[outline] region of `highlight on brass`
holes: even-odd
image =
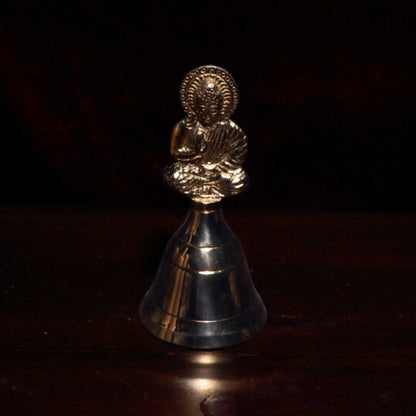
[[[238,103],[238,91],[235,81],[227,71],[216,66],[210,65],[197,68],[189,72],[183,80],[180,91],[181,102],[187,116],[176,124],[173,130],[171,140],[171,153],[177,162],[165,168],[164,177],[168,184],[176,190],[189,196],[196,202],[207,203],[219,202],[222,198],[241,192],[248,185],[248,177],[242,168],[247,150],[247,141],[246,136],[240,127],[230,119]]]
[[[165,169],[164,177],[174,189],[189,196],[192,200],[192,205],[184,222],[169,241],[152,285],[142,301],[139,314],[142,324],[154,336],[164,341],[189,348],[210,349],[231,346],[249,339],[261,330],[266,320],[266,311],[262,300],[254,287],[242,246],[225,221],[220,204],[221,198],[241,192],[247,186],[247,176],[241,166],[247,151],[246,137],[240,128],[229,119],[238,102],[238,92],[234,81],[226,70],[210,65],[194,69],[185,77],[181,87],[181,102],[188,116],[174,127],[171,142],[171,152],[177,161]]]

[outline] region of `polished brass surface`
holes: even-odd
[[[210,65],[197,68],[189,72],[183,80],[180,93],[181,103],[188,116],[177,123],[172,132],[171,145],[171,152],[177,162],[167,167],[164,171],[164,178],[172,188],[191,197],[195,202],[208,203],[218,202],[223,198],[240,192],[248,185],[248,177],[242,168],[247,150],[247,142],[245,134],[239,126],[229,119],[238,104],[238,90],[235,82],[229,73],[223,69],[215,66]]]
[[[165,341],[180,345],[196,348],[216,348],[236,344],[249,338],[259,331],[265,323],[266,313],[262,300],[254,288],[242,248],[238,240],[224,220],[221,208],[217,206],[207,207],[196,205],[191,208],[185,221],[169,242],[153,284],[142,303],[140,311],[140,316],[143,324],[153,335]]]
[[[140,307],[140,320],[150,333],[165,341],[190,348],[207,349],[224,347],[240,343],[255,335],[266,322],[266,311],[263,303],[253,284],[243,250],[238,240],[224,220],[220,204],[221,198],[239,193],[247,186],[248,178],[241,165],[245,158],[247,146],[246,137],[240,128],[229,119],[237,104],[238,94],[235,82],[225,70],[214,66],[205,66],[194,69],[184,79],[181,89],[181,102],[188,116],[174,127],[171,142],[171,153],[178,161],[164,169],[164,179],[176,190],[189,196],[193,203],[184,222],[168,243],[156,276]]]

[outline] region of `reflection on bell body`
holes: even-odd
[[[195,205],[189,212],[184,223],[171,239],[166,249],[154,282],[142,303],[140,313],[142,323],[155,336],[165,341],[184,346],[203,349],[223,347],[239,343],[249,338],[259,331],[265,323],[266,315],[263,303],[254,287],[243,251],[239,242],[224,220],[221,209],[217,206],[209,207]]]
[[[140,307],[140,320],[148,331],[164,341],[183,346],[202,349],[225,347],[239,343],[255,335],[266,323],[266,309],[253,284],[241,245],[224,220],[220,204],[222,198],[238,194],[245,189],[248,183],[248,176],[242,167],[247,151],[247,141],[244,132],[230,118],[238,103],[238,92],[235,82],[228,72],[218,67],[210,65],[197,68],[186,75],[181,87],[181,101],[187,116],[175,126],[171,140],[171,152],[176,161],[164,169],[164,179],[175,190],[188,196],[192,201],[192,206],[184,223],[169,241],[156,276]]]

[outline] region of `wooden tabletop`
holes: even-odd
[[[0,415],[118,415],[203,415],[207,416],[254,415],[416,415],[416,214],[285,213],[272,211],[224,212],[226,219],[243,244],[255,284],[268,309],[268,322],[264,330],[252,340],[232,348],[201,352],[176,347],[162,342],[149,335],[136,319],[139,302],[152,281],[165,245],[187,212],[118,211],[71,208],[10,208],[1,209],[0,225]]]

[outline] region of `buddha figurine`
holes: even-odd
[[[164,169],[164,178],[172,188],[190,197],[196,202],[208,204],[220,201],[224,197],[236,194],[242,191],[248,185],[248,177],[242,168],[247,150],[247,139],[241,128],[230,119],[238,103],[238,91],[235,82],[229,73],[221,68],[212,65],[196,68],[187,74],[182,83],[180,93],[181,103],[188,116],[177,123],[173,130],[171,140],[171,153],[177,161]]]

